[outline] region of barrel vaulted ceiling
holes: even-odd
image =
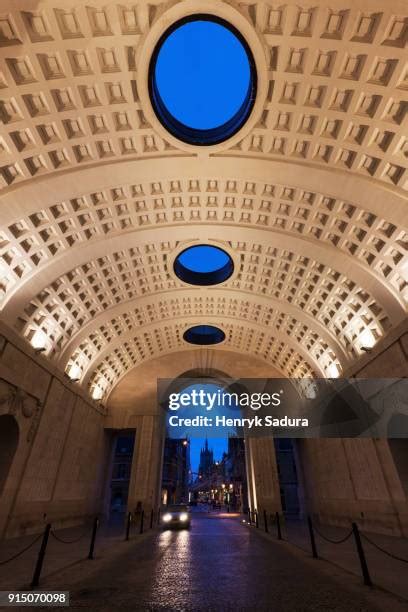
[[[340,374],[362,356],[364,332],[379,341],[407,316],[408,292],[407,113],[408,71],[406,47],[408,32],[406,0],[289,0],[285,2],[185,1],[60,1],[2,0],[0,7],[0,265],[1,319],[31,343],[38,332],[46,339],[44,356],[64,371],[79,366],[79,384],[92,391],[98,386],[106,397],[124,375],[143,361],[187,348],[182,335],[190,324],[207,323],[222,326],[227,340],[215,350],[231,350],[259,357],[287,376],[330,376],[334,364]],[[147,73],[150,56],[162,32],[179,17],[198,12],[214,13],[232,23],[245,37],[254,55],[258,77],[257,99],[249,120],[236,135],[221,144],[202,148],[182,143],[166,132],[155,116],[148,96]],[[206,288],[189,286],[175,277],[172,262],[181,249],[199,241],[219,245],[232,256],[236,270],[226,283]]]

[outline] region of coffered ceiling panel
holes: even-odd
[[[188,324],[219,324],[226,333],[225,345],[215,349],[252,354],[277,368],[285,376],[329,376],[335,366],[339,374],[361,356],[368,333],[374,344],[406,317],[408,299],[407,108],[408,70],[406,50],[408,23],[406,1],[342,0],[270,2],[178,1],[74,2],[3,0],[0,9],[0,296],[2,319],[31,343],[40,333],[44,339],[44,357],[68,372],[75,365],[81,386],[103,389],[104,400],[126,372],[148,359],[187,348],[182,336]],[[238,133],[223,143],[204,148],[187,145],[169,134],[156,118],[148,96],[147,75],[149,60],[158,39],[171,22],[195,12],[210,12],[229,21],[243,34],[254,56],[258,77],[258,93],[251,117]],[[220,245],[234,258],[235,272],[224,285],[204,288],[187,286],[175,276],[172,263],[177,253],[187,245],[202,242]]]

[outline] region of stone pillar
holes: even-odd
[[[408,449],[408,439],[398,439],[396,444],[405,446],[404,452],[402,457],[395,456],[392,450],[393,440],[381,439],[375,439],[374,444],[378,459],[386,484],[392,508],[398,522],[398,526],[403,536],[408,538],[408,502],[407,491],[404,487],[404,483],[401,477],[401,472],[406,474],[408,465],[407,459]],[[399,465],[399,459],[401,459],[401,465]]]
[[[281,504],[279,483],[274,442],[273,437],[262,437],[260,438],[247,438],[246,446],[249,450],[247,459],[249,468],[251,482],[248,483],[248,487],[251,491],[252,495],[251,500],[252,503],[251,508],[256,509],[262,514],[265,509],[268,514],[273,513],[277,511],[281,512]]]
[[[252,447],[252,438],[247,437],[245,440],[245,462],[246,468],[247,488],[248,506],[250,510],[254,510],[256,507],[256,499],[254,479],[254,463]]]
[[[351,521],[358,521],[363,528],[381,533],[401,535],[407,532],[407,501],[387,440],[346,438],[342,439],[305,439],[299,447],[301,460],[305,478],[306,498],[310,512],[318,514],[321,521],[329,524],[349,526]]]
[[[131,477],[129,489],[128,504],[129,511],[134,511],[140,503],[147,514],[150,513],[151,509],[157,510],[159,504],[162,449],[164,442],[164,436],[162,420],[159,416],[149,415],[137,417],[135,448],[133,456]]]

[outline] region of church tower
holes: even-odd
[[[208,440],[206,437],[204,448],[201,449],[200,455],[199,474],[202,475],[210,475],[214,461],[213,454],[213,450],[209,448],[208,444]]]

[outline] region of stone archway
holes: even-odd
[[[234,512],[248,509],[248,470],[243,432],[237,429],[234,434],[228,433],[225,428],[214,435],[211,429],[188,427],[183,431],[182,437],[178,437],[178,433],[169,425],[166,418],[166,432],[163,445],[160,485],[160,495],[163,505],[190,502],[197,506],[196,511],[206,513],[210,507],[220,509],[223,504]],[[168,413],[168,398],[172,394],[191,392],[192,389],[204,389],[211,392],[222,390],[231,393],[239,393],[241,386],[225,369],[219,369],[209,366],[197,367],[183,371],[160,390],[158,399],[164,415]],[[182,416],[190,416],[191,405]],[[193,416],[197,416],[200,411],[195,412],[193,407]],[[228,493],[225,484],[220,483],[228,481]],[[241,413],[237,406],[236,410]]]

